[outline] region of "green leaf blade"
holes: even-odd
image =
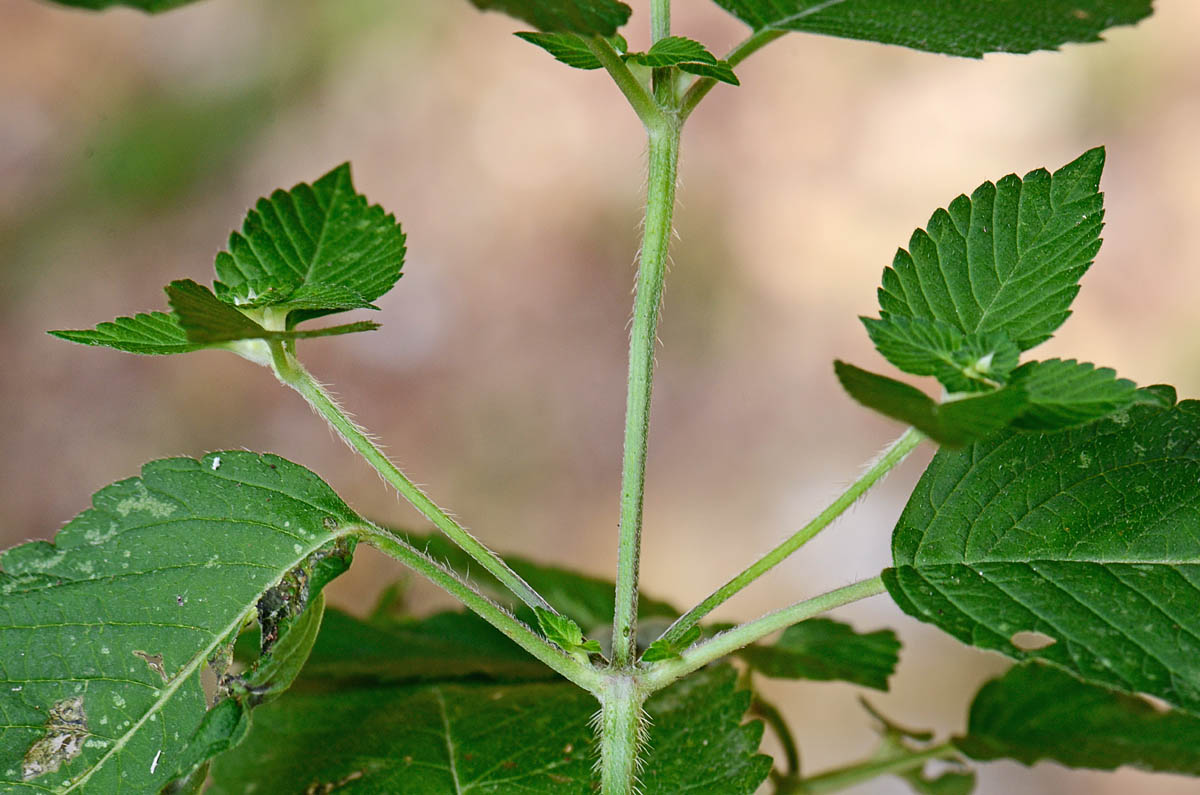
[[[228,248],[216,257],[217,295],[226,302],[245,307],[273,307],[279,310],[303,310],[306,318],[333,311],[373,307],[371,303],[391,289],[400,277],[406,249],[405,235],[393,216],[355,191],[348,163],[341,165],[311,184],[301,183],[287,191],[279,190],[260,200],[247,215],[241,230],[231,235]]]
[[[1042,168],[1020,178],[1011,174],[995,184],[985,182],[968,198],[961,195],[944,210],[935,211],[926,229],[914,232],[908,250],[899,249],[891,267],[885,269],[879,294],[882,320],[898,317],[944,323],[966,334],[1004,332],[1023,352],[1048,339],[1069,315],[1069,307],[1078,291],[1078,281],[1090,266],[1100,245],[1099,234],[1103,224],[1103,197],[1098,188],[1105,157],[1103,148],[1092,149],[1051,175]]]
[[[585,40],[576,34],[566,33],[516,32],[515,36],[543,49],[557,60],[573,68],[584,70],[597,70],[604,67],[589,48]]]
[[[847,624],[824,618],[814,618],[789,627],[774,645],[755,645],[744,648],[737,654],[756,671],[771,678],[804,679],[820,681],[844,681],[884,691],[888,690],[888,680],[898,663],[900,643],[892,630],[883,630],[861,635]]]
[[[1021,385],[1029,397],[1029,406],[1014,423],[1014,427],[1026,430],[1057,430],[1086,424],[1129,407],[1137,399],[1137,387],[1132,381],[1117,378],[1114,370],[1072,360],[1052,359],[1024,364],[1013,373],[1013,383]]]
[[[306,470],[276,457],[225,451],[199,459],[167,459],[146,464],[140,477],[116,483],[95,494],[93,505],[60,531],[54,544],[34,542],[7,550],[0,558],[0,669],[9,685],[0,692],[0,721],[12,727],[0,736],[0,785],[8,792],[42,792],[50,782],[56,788],[106,792],[131,787],[156,791],[182,771],[179,765],[200,763],[188,745],[207,715],[199,670],[221,651],[269,594],[282,601],[272,641],[285,638],[329,577],[345,569],[354,543],[346,530],[359,520],[326,485]],[[59,742],[54,753],[37,750],[39,741],[54,737],[54,712],[60,719],[78,714],[80,743]],[[239,541],[221,545],[231,532]],[[171,727],[170,739],[164,740],[163,727]]]
[[[150,13],[161,13],[193,2],[196,0],[52,0],[62,5],[91,10],[101,10],[116,6],[125,6],[141,10]]]
[[[984,685],[972,702],[967,734],[954,740],[956,747],[975,760],[1013,759],[1029,766],[1046,759],[1069,767],[1111,770],[1126,765],[1152,771],[1200,775],[1200,718],[1176,711],[1160,711],[1145,700],[1086,683],[1053,667],[1031,663],[1013,667],[1007,674]]]
[[[860,317],[879,352],[902,371],[916,375],[935,376],[949,392],[987,391],[1005,383],[1018,362],[1020,351],[1004,332],[967,334],[943,321],[890,315],[886,320]]]
[[[1078,429],[1051,434],[1004,433],[959,452],[939,451],[914,492],[893,536],[894,567],[883,578],[894,600],[909,614],[939,627],[968,644],[1005,654],[1018,660],[1040,659],[1094,683],[1123,691],[1148,693],[1191,712],[1200,712],[1200,478],[1200,403],[1187,401],[1169,410],[1141,405]],[[1042,633],[1057,642],[1036,650],[1018,644],[1019,632]]]
[[[146,355],[166,355],[192,352],[213,346],[191,341],[176,315],[159,312],[150,312],[128,317],[121,317],[101,323],[94,330],[57,330],[48,332],[53,336],[75,343],[99,347],[106,347],[125,352]]]
[[[632,12],[630,7],[616,0],[470,0],[476,7],[484,11],[492,10],[501,12],[532,25],[540,31],[550,33],[572,33],[584,35],[614,36],[619,27],[624,26]]]
[[[991,0],[729,0],[714,0],[720,6],[757,31],[788,30],[893,44],[930,52],[976,58],[990,52],[1026,53],[1037,50],[1056,49],[1064,43],[1098,41],[1103,30],[1116,26],[1134,24],[1152,13],[1150,0],[1046,0],[1036,3],[997,3]]]

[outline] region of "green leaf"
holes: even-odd
[[[207,343],[191,342],[177,315],[158,312],[151,312],[100,323],[94,330],[57,330],[48,332],[53,336],[69,341],[87,345],[105,347],[136,354],[161,355],[185,353],[217,346]]]
[[[187,4],[195,0],[52,0],[62,5],[92,10],[100,10],[115,6],[126,6],[152,13],[157,13],[170,10]]]
[[[1151,14],[1151,0],[1041,0],[1035,3],[997,2],[993,0],[715,0],[717,4],[752,27],[756,31],[781,30],[806,32],[899,45],[925,51],[977,58],[988,52],[1009,52],[1020,53],[1057,48],[1065,43],[1099,41],[1101,32],[1113,26],[1133,24]]]
[[[722,60],[714,64],[710,64],[699,62],[686,62],[678,64],[678,68],[682,71],[704,77],[712,78],[731,85],[740,86],[740,81],[736,76],[728,62]]]
[[[737,653],[751,668],[767,677],[827,681],[840,680],[884,691],[888,689],[888,680],[897,665],[901,645],[893,631],[883,630],[867,634],[856,633],[849,625],[826,618],[814,618],[789,627],[774,645],[750,645]]]
[[[412,795],[473,791],[588,795],[593,792],[592,771],[595,755],[590,721],[598,706],[592,696],[567,683],[484,683],[461,680],[415,685],[334,690],[297,686],[277,701],[258,710],[248,740],[213,764],[214,794],[243,792],[251,784],[261,792],[319,791],[321,786],[350,784],[369,792],[401,792]],[[762,733],[761,723],[742,724],[749,693],[735,690],[735,672],[727,666],[703,671],[652,697],[645,706],[653,723],[643,779],[645,795],[675,795],[683,791],[716,795],[750,795],[768,774],[770,759],[756,752]],[[370,727],[370,731],[345,731],[345,726]]]
[[[1097,191],[1106,153],[1096,147],[1052,174],[1041,168],[1021,178],[1011,174],[994,185],[986,181],[969,197],[961,196],[933,214],[926,230],[915,231],[906,250],[898,250],[892,265],[884,271],[878,295],[883,321],[896,317],[940,321],[968,335],[1001,331],[1023,351],[1048,339],[1070,314],[1069,307],[1078,291],[1078,282],[1100,248],[1099,234],[1103,224],[1103,196]]]
[[[682,70],[690,73],[713,78],[735,85],[740,84],[728,63],[719,60],[700,43],[682,36],[670,36],[655,42],[648,52],[627,54],[624,60],[651,68],[659,68],[677,66]]]
[[[1136,401],[1138,389],[1132,381],[1117,378],[1114,370],[1072,360],[1050,360],[1025,363],[1013,373],[1011,381],[1025,390],[1030,404],[1013,423],[1016,428],[1034,430],[1056,430],[1085,424],[1127,408]]]
[[[1007,674],[984,685],[972,703],[967,734],[954,740],[956,747],[976,760],[1014,759],[1028,766],[1047,759],[1070,767],[1109,770],[1125,765],[1152,771],[1200,775],[1200,718],[1176,711],[1161,711],[1141,698],[1115,693],[1045,665],[1027,664],[1013,667]]]
[[[354,543],[353,528],[360,520],[312,472],[277,457],[223,451],[201,459],[167,459],[146,464],[140,477],[117,482],[95,494],[92,506],[59,531],[54,544],[33,541],[0,554],[0,665],[5,681],[0,700],[0,788],[7,792],[43,792],[66,782],[90,792],[156,791],[200,761],[195,748],[220,746],[201,683],[201,669],[208,663],[226,685],[234,683],[221,662],[243,624],[256,617],[264,627],[263,666],[271,669],[275,649],[296,649],[291,630],[306,627],[305,610],[328,580],[346,569]]]
[[[569,618],[539,607],[535,609],[538,624],[547,639],[569,653],[599,653],[601,648],[598,642],[593,640],[585,641],[581,630],[577,624]]]
[[[302,182],[288,191],[278,190],[249,210],[241,231],[232,233],[227,250],[216,255],[217,296],[227,303],[250,308],[270,307],[274,312],[294,312],[301,320],[351,308],[376,308],[370,303],[391,289],[400,276],[405,253],[405,237],[395,218],[354,190],[349,165],[344,163],[310,185]]]
[[[948,771],[935,776],[926,774],[924,770],[918,769],[898,774],[917,795],[969,795],[974,791],[976,783],[976,777],[974,772],[966,772]]]
[[[586,70],[596,70],[604,67],[589,48],[586,41],[579,35],[571,33],[555,33],[517,32],[516,36],[543,49],[559,61],[571,67]],[[610,38],[610,42],[618,53],[626,53],[627,43],[623,37],[617,35]]]
[[[968,644],[1000,652],[1019,660],[1041,659],[1091,682],[1124,691],[1148,693],[1192,712],[1200,712],[1200,403],[1188,400],[1171,409],[1139,405],[1079,429],[1050,434],[1003,433],[960,452],[939,451],[917,485],[892,537],[895,568],[884,571],[884,581],[893,598],[907,613],[939,627]],[[1020,639],[1027,632],[1047,636],[1053,643],[1038,649]]]
[[[1008,387],[979,395],[939,404],[917,389],[901,382],[863,370],[847,363],[835,361],[835,371],[843,388],[859,403],[892,418],[913,426],[940,444],[959,447],[997,432],[1006,427],[1019,415],[1026,405],[1026,397],[1020,387]]]
[[[916,375],[933,375],[950,393],[988,391],[1007,382],[1009,375],[1017,365],[1020,352],[1003,331],[968,334],[942,321],[893,316],[886,319],[860,318],[879,352],[902,371]]]
[[[682,656],[682,652],[699,640],[702,634],[702,629],[698,626],[693,626],[688,630],[676,641],[672,642],[669,638],[661,637],[651,643],[641,657],[643,662],[652,662],[670,659],[677,659]]]
[[[616,0],[470,0],[478,9],[499,11],[523,21],[544,32],[564,32],[588,35],[614,36],[618,28],[627,22],[631,12],[630,6]]]

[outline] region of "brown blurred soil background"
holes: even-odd
[[[420,519],[267,373],[219,351],[155,359],[73,346],[44,334],[165,306],[161,286],[176,277],[210,281],[212,257],[256,197],[351,160],[359,189],[398,215],[410,237],[404,279],[381,303],[381,332],[304,343],[301,354],[411,475],[492,547],[610,577],[613,571],[627,336],[644,167],[644,140],[638,123],[604,74],[573,71],[510,35],[516,24],[453,0],[213,0],[155,18],[120,10],[92,16],[29,0],[0,0],[0,262],[3,544],[49,537],[101,488],[151,459],[234,447],[274,452],[316,470],[357,510],[382,522],[421,527]],[[649,458],[643,579],[647,592],[688,606],[809,519],[902,429],[852,404],[832,378],[833,357],[884,370],[855,316],[876,313],[874,289],[895,248],[938,207],[984,180],[1066,162],[1097,143],[1108,146],[1106,242],[1065,326],[1038,354],[1093,360],[1143,384],[1173,382],[1184,396],[1200,395],[1200,48],[1200,3],[1160,0],[1157,15],[1136,28],[1112,31],[1106,44],[970,61],[833,39],[791,34],[738,68],[743,87],[715,89],[685,131],[678,223],[661,336]],[[888,533],[931,451],[924,449],[825,535],[725,608],[720,618],[745,617],[875,573],[888,563]],[[951,732],[962,727],[970,694],[1006,662],[965,648],[904,616],[882,596],[841,612],[863,630],[895,625],[907,645],[890,694],[870,697],[900,722]],[[846,762],[870,752],[873,734],[850,686],[772,682],[767,689],[794,718],[810,771]],[[1191,780],[1123,771],[1113,776],[995,763],[983,770],[980,795],[1173,795],[1198,791]],[[332,590],[334,603],[360,613],[402,570],[367,549]],[[746,30],[705,0],[679,0],[674,27],[724,53]],[[638,1],[628,36],[633,49],[647,45],[647,2]],[[450,606],[437,591],[413,585],[418,610]],[[883,780],[856,789],[857,795],[904,793],[902,783]]]

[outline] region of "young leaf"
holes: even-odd
[[[213,344],[190,341],[177,315],[157,312],[139,314],[132,317],[119,317],[113,321],[102,322],[93,330],[55,330],[48,333],[61,339],[82,344],[110,348],[135,354],[161,355],[185,353],[217,346]]]
[[[702,62],[685,62],[678,64],[678,68],[682,71],[704,77],[708,77],[735,86],[740,86],[740,81],[736,76],[728,62],[722,60],[714,64],[710,64]]]
[[[217,276],[216,291],[221,301],[243,307],[271,307],[278,312],[294,312],[291,322],[354,308],[375,308],[370,303],[391,289],[400,276],[405,253],[405,237],[395,218],[354,190],[349,165],[344,163],[311,184],[300,183],[288,191],[278,190],[249,210],[241,231],[232,233],[227,250],[218,253],[215,264]]]
[[[62,5],[94,10],[99,10],[119,5],[131,7],[152,13],[162,12],[191,3],[195,0],[53,0]]]
[[[1026,363],[1013,372],[1011,381],[1025,390],[1030,404],[1013,423],[1015,428],[1037,430],[1056,430],[1086,424],[1133,405],[1137,396],[1137,387],[1132,381],[1117,378],[1114,370],[1072,360],[1050,360]]]
[[[889,417],[911,425],[942,445],[959,447],[995,433],[1008,426],[1026,406],[1026,397],[1020,387],[1007,387],[975,396],[938,404],[918,389],[901,382],[863,370],[847,363],[835,361],[835,372],[843,388],[858,402]]]
[[[771,30],[799,31],[899,45],[925,51],[977,58],[988,52],[1020,53],[1057,48],[1065,43],[1098,41],[1106,28],[1136,23],[1151,13],[1151,0],[1041,0],[1035,3],[998,3],[993,0],[714,0],[720,6],[752,27],[757,32]]]
[[[276,702],[257,710],[248,740],[213,764],[214,794],[241,793],[251,784],[261,792],[299,792],[352,783],[365,791],[439,795],[449,792],[513,792],[567,795],[592,793],[593,737],[589,724],[597,704],[589,694],[565,683],[488,683],[454,680],[406,686],[374,686],[337,690],[299,685]],[[756,752],[763,731],[759,723],[742,724],[749,693],[735,690],[735,672],[726,666],[701,672],[653,696],[645,706],[652,720],[643,791],[647,795],[675,795],[680,792],[749,795],[768,775],[770,759]],[[345,726],[371,727],[371,731],[347,732]]]
[[[967,734],[953,741],[963,753],[977,760],[1013,759],[1029,766],[1045,759],[1071,767],[1110,770],[1126,765],[1153,771],[1200,775],[1200,718],[1177,711],[1160,711],[1141,698],[1120,694],[1078,679],[1052,667],[1033,663],[1013,667],[1007,674],[984,685],[972,703]]]
[[[358,519],[328,487],[309,471],[277,457],[224,451],[196,459],[167,459],[146,464],[140,477],[117,482],[94,495],[93,506],[60,530],[54,544],[33,541],[0,554],[0,666],[7,684],[0,691],[0,721],[8,727],[0,736],[0,786],[7,792],[43,792],[51,785],[101,792],[155,791],[203,760],[195,748],[221,746],[201,683],[201,668],[221,658],[245,622],[256,615],[265,628],[262,666],[276,684],[287,674],[272,663],[275,649],[297,650],[289,636],[325,583],[348,566]]]
[[[1007,382],[1009,374],[1017,365],[1020,352],[1003,331],[969,334],[943,321],[892,316],[885,320],[860,317],[879,352],[902,371],[916,375],[933,375],[950,393],[989,391]]]
[[[651,643],[642,656],[642,662],[652,662],[680,658],[683,652],[697,641],[702,636],[702,629],[698,626],[693,626],[682,635],[677,641],[673,642],[669,639],[661,637]]]
[[[891,267],[885,269],[878,295],[883,321],[896,317],[940,321],[968,335],[1001,331],[1023,351],[1045,341],[1066,319],[1081,276],[1088,269],[1100,245],[1099,233],[1103,225],[1103,198],[1098,189],[1105,158],[1104,150],[1096,147],[1052,174],[1041,168],[1021,178],[1011,174],[994,185],[986,181],[969,197],[961,196],[933,214],[926,230],[915,231],[906,250],[898,250]]]
[[[574,68],[585,70],[596,70],[604,67],[589,48],[586,42],[581,36],[571,33],[555,33],[517,32],[516,36],[543,49],[559,61]],[[623,37],[617,35],[610,38],[610,42],[618,53],[623,54],[627,49],[627,44]]]
[[[568,653],[599,653],[601,649],[598,642],[593,640],[585,641],[582,632],[577,624],[568,617],[556,614],[542,608],[535,608],[538,624],[546,638]]]
[[[561,32],[588,35],[614,36],[618,28],[627,22],[631,12],[630,6],[616,0],[470,0],[480,10],[496,10],[521,20],[544,32]]]
[[[752,644],[737,653],[754,670],[768,677],[828,681],[840,680],[884,691],[888,689],[888,680],[898,662],[900,643],[892,630],[882,630],[867,634],[856,633],[850,625],[824,618],[812,618],[788,628],[777,642],[769,646]]]
[[[690,73],[713,78],[735,85],[740,84],[728,63],[719,60],[700,43],[682,36],[671,36],[658,40],[646,53],[631,53],[625,56],[625,60],[647,67],[654,68],[677,66],[682,70]]]
[[[1085,680],[1127,692],[1145,692],[1192,712],[1200,712],[1200,402],[1186,401],[1171,409],[1140,405],[1078,429],[1052,434],[1003,433],[960,452],[939,451],[921,479],[897,525],[893,539],[894,568],[884,572],[884,582],[896,602],[909,614],[939,627],[968,644],[1001,652],[1019,660],[1040,659],[1069,671]],[[1047,636],[1053,644],[1039,648],[1022,641],[1021,632]]]

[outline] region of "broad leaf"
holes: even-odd
[[[1012,383],[1019,385],[1027,394],[1029,405],[1013,424],[1016,428],[1038,430],[1056,430],[1086,424],[1133,405],[1137,397],[1137,387],[1132,381],[1117,378],[1114,370],[1072,360],[1052,359],[1024,364],[1012,374]]]
[[[987,181],[968,198],[960,195],[947,209],[934,212],[926,230],[916,230],[907,250],[898,250],[891,267],[885,269],[878,295],[883,320],[895,317],[940,321],[968,335],[1001,331],[1023,351],[1047,340],[1069,315],[1069,307],[1078,291],[1078,283],[1100,247],[1099,233],[1103,225],[1103,196],[1097,191],[1105,157],[1103,148],[1092,149],[1052,174],[1041,168],[1021,178],[1011,174],[994,185]]]
[[[164,12],[187,4],[195,0],[53,0],[62,5],[94,10],[100,10],[115,6],[126,6],[153,13]]]
[[[604,67],[581,36],[571,33],[555,33],[517,32],[516,36],[543,49],[559,61],[571,67],[586,70],[596,70]],[[619,54],[624,54],[628,48],[624,37],[617,35],[610,38],[610,42]]]
[[[310,185],[302,182],[288,191],[279,190],[259,201],[247,215],[241,231],[231,234],[227,251],[220,252],[215,259],[217,295],[225,302],[244,307],[269,308],[276,313],[294,312],[291,322],[342,310],[373,307],[370,303],[391,289],[400,276],[405,253],[405,237],[395,218],[354,190],[349,165],[344,163]]]
[[[115,483],[94,495],[93,506],[60,530],[54,543],[30,542],[0,555],[0,717],[0,787],[10,793],[81,789],[91,792],[155,791],[204,760],[197,748],[222,748],[254,699],[235,698],[220,712],[207,712],[200,669],[213,665],[226,695],[235,695],[243,682],[280,686],[297,666],[276,664],[274,651],[293,656],[304,644],[290,633],[312,629],[304,611],[326,582],[348,566],[358,519],[332,491],[311,472],[277,457],[224,451],[197,459],[167,459],[146,464],[140,477]],[[227,674],[221,661],[244,623],[257,617],[263,629],[262,677],[242,680]]]
[[[1081,681],[1068,674],[1048,666],[1032,663],[1013,667],[1007,674],[984,685],[972,703],[967,734],[954,740],[956,746],[967,755],[980,761],[1007,758],[1029,765],[1048,759],[1067,766],[1111,770],[1124,765],[1155,771],[1200,775],[1200,718],[1176,711],[1161,711],[1141,698],[1125,695]]]
[[[1064,43],[1097,41],[1106,28],[1134,23],[1151,14],[1151,0],[1041,0],[1031,3],[984,0],[714,0],[722,7],[757,31],[776,30],[800,31],[900,45],[920,50],[975,58],[989,52],[1024,52],[1057,48]]]
[[[1004,433],[959,452],[939,451],[921,479],[897,525],[893,540],[894,567],[883,574],[889,592],[905,611],[977,647],[999,651],[1019,660],[1041,659],[1089,681],[1124,691],[1148,693],[1192,712],[1200,712],[1200,402],[1186,401],[1171,409],[1139,405],[1082,428],[1053,434]],[[1040,649],[1019,643],[1022,632],[1041,633],[1055,642]]]
[[[252,784],[261,792],[320,791],[319,787],[353,785],[365,791],[439,795],[450,792],[514,792],[564,795],[592,793],[593,736],[589,723],[598,706],[592,696],[566,683],[486,683],[453,681],[393,687],[376,686],[336,691],[298,686],[278,701],[257,711],[248,741],[215,762],[213,793],[242,793]],[[750,795],[768,774],[770,759],[757,753],[762,724],[742,724],[749,694],[734,689],[735,673],[727,667],[704,671],[652,697],[645,707],[652,718],[650,749],[642,779],[646,795],[674,795],[683,791],[719,795]],[[370,731],[345,731],[346,726],[370,727]]]
[[[92,346],[107,347],[126,352],[139,354],[158,355],[185,353],[217,346],[190,341],[176,314],[157,312],[139,314],[131,317],[119,317],[113,321],[102,322],[93,330],[55,330],[48,333],[65,340]]]
[[[1003,331],[968,334],[943,321],[892,316],[887,319],[861,318],[873,342],[882,355],[901,370],[910,374],[935,376],[947,391],[954,393],[990,390],[1007,382],[1008,376],[1017,365],[1020,351]]]
[[[563,32],[589,35],[612,36],[628,19],[631,13],[630,7],[616,0],[470,0],[480,10],[496,10],[521,20],[544,32]]]
[[[898,381],[866,371],[841,361],[835,361],[835,372],[843,388],[859,403],[892,418],[913,426],[937,442],[953,447],[959,447],[997,432],[1009,425],[1026,406],[1026,397],[1020,387],[1009,387],[945,403],[937,403],[918,389]]]
[[[754,670],[771,678],[804,679],[826,681],[838,680],[886,691],[889,679],[897,664],[901,644],[893,631],[885,630],[864,634],[857,633],[847,624],[824,618],[814,618],[789,627],[774,645],[750,645],[737,653]]]

